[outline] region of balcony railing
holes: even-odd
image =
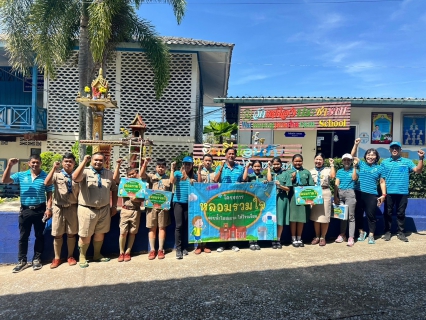
[[[42,108],[36,108],[35,116],[32,113],[32,105],[0,105],[0,133],[27,132],[32,132],[47,131],[47,110]]]

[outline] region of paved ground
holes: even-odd
[[[378,239],[376,245],[358,243],[352,248],[339,244],[330,243],[326,247],[310,246],[303,248],[284,247],[281,251],[267,248],[255,252],[245,249],[237,253],[228,251],[197,256],[192,253],[179,262],[173,252],[167,254],[165,260],[148,261],[146,253],[135,257],[130,262],[91,263],[89,268],[70,267],[65,264],[54,270],[50,270],[48,264],[38,271],[27,269],[18,274],[11,274],[13,266],[7,265],[0,266],[0,319],[42,318],[47,319],[116,319],[132,317],[139,319],[233,319],[392,319],[401,318],[426,319],[426,232],[409,235],[410,243],[403,243],[394,237],[389,243]]]

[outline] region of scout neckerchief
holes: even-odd
[[[165,175],[160,176],[156,171],[156,177],[157,177],[159,181],[158,182],[158,187],[159,189],[163,187],[163,185],[162,180]]]
[[[210,171],[205,168],[202,169],[202,170],[207,172],[207,183],[210,183]]]
[[[90,166],[91,170],[96,174],[98,174],[98,188],[102,188],[102,183],[101,176],[103,172],[104,169],[102,168],[101,170],[97,170],[92,166]]]
[[[319,168],[315,167],[315,168],[317,172],[317,185],[320,186],[321,184],[321,176],[320,178],[321,172],[324,168],[324,167]]]
[[[296,172],[296,183],[297,185],[301,185],[300,172],[302,169],[303,171],[303,167],[298,168],[300,169],[295,168]]]
[[[68,177],[67,186],[67,191],[68,193],[72,193],[72,178],[71,174],[69,174],[63,169],[62,168],[61,172],[67,179]]]
[[[278,172],[274,170],[274,181],[278,180],[277,179],[277,176],[281,174],[282,172],[281,167],[280,170]]]

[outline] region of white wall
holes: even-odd
[[[393,141],[399,141],[402,145],[402,150],[407,153],[406,156],[411,159],[418,159],[417,152],[420,148],[426,151],[426,145],[422,146],[418,146],[404,145],[404,139],[402,130],[403,124],[403,114],[419,114],[426,115],[426,112],[422,112],[422,109],[414,108],[374,108],[358,107],[352,106],[351,111],[351,123],[358,123],[358,129],[356,133],[357,138],[363,131],[369,134],[369,138],[371,139],[371,112],[393,112]],[[369,143],[360,144],[359,151],[359,156],[363,157],[366,150],[370,148],[374,148],[378,150],[381,157],[389,157],[389,150],[388,146],[373,144]]]

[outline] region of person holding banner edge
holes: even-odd
[[[198,182],[201,183],[209,183],[214,182],[215,173],[213,169],[212,170],[213,156],[210,154],[204,154],[202,160],[204,161],[199,165],[197,173],[198,177]],[[197,247],[194,252],[196,254],[201,254],[202,252],[207,253],[211,253],[211,249],[207,248],[205,243],[199,243]]]
[[[216,168],[214,182],[219,183],[217,182],[224,183],[233,183],[242,182],[244,169],[241,165],[235,162],[236,155],[236,151],[233,147],[228,147],[225,151],[225,156],[226,160],[222,160],[222,165]],[[232,243],[228,243],[228,245],[232,245],[231,249],[235,252],[239,252],[239,247]],[[223,252],[225,247],[220,246],[217,250],[217,252]]]
[[[174,172],[177,163],[173,162],[170,177],[170,182],[175,185],[175,191],[173,195],[173,201],[175,221],[176,225],[175,230],[176,259],[182,259],[184,255],[188,255],[187,247],[188,245],[188,201],[190,184],[197,181],[197,177],[194,173],[193,168],[193,157],[187,156],[182,159],[183,165],[180,171]]]
[[[271,177],[270,166],[268,166],[268,169],[267,176],[264,176],[261,171],[262,171],[262,166],[261,161],[257,160],[253,162],[247,162],[243,175],[243,181],[246,182],[267,183],[271,181]],[[261,249],[256,240],[250,240],[249,243],[249,248],[252,250],[259,250]],[[248,171],[250,167],[252,167],[254,172],[248,175]]]
[[[272,249],[282,249],[281,238],[282,232],[285,225],[289,225],[289,202],[288,193],[292,184],[291,176],[288,171],[282,171],[282,162],[280,157],[274,157],[269,163],[268,161],[268,166],[273,168],[273,173],[271,174],[270,169],[267,173],[271,175],[269,180],[274,181],[276,185],[277,189],[277,201],[276,205],[277,227],[277,237],[278,241],[272,241]]]

